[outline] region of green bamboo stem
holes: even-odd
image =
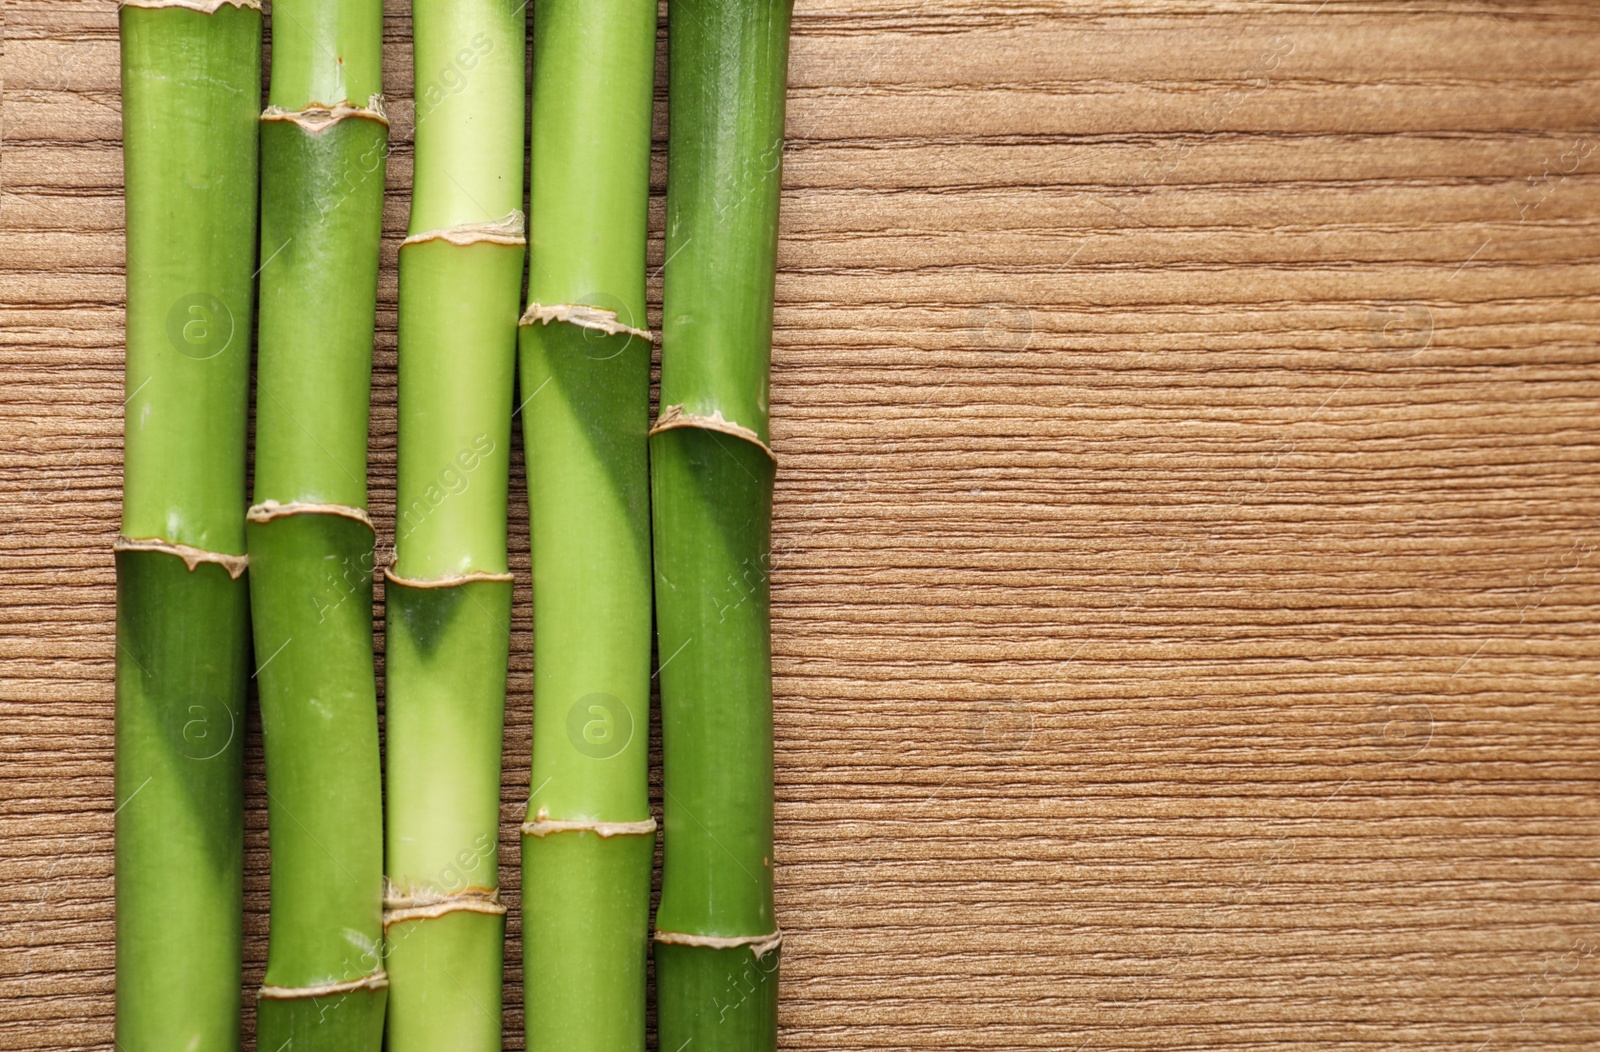
[[[780,941],[773,906],[773,760],[769,608],[770,519],[774,470],[768,430],[768,384],[789,24],[792,0],[677,0],[671,8],[669,167],[660,406],[650,445],[664,764],[664,861],[655,942],[659,1046],[705,1052],[775,1048]]]
[[[116,768],[116,1045],[125,1052],[225,1052],[238,1048],[240,1027],[242,882],[242,735],[249,660],[243,524],[249,357],[256,238],[256,119],[259,111],[261,15],[253,3],[168,5],[133,0],[120,8],[125,181],[127,202],[127,384],[123,518],[117,553]]]
[[[387,811],[385,932],[390,985],[387,1042],[389,1052],[499,1052],[504,914],[497,892],[500,766],[512,588],[506,553],[507,492],[516,331],[524,253],[522,195],[525,17],[513,0],[416,0],[413,6],[416,119],[414,185],[409,234],[400,250],[399,331],[399,450],[395,561],[386,574],[386,684]]]
[[[274,0],[270,103],[261,118],[262,201],[255,495],[245,526],[252,566],[250,593],[265,754],[271,855],[271,916],[267,969],[258,1004],[257,1044],[268,1049],[376,1050],[381,1046],[386,980],[382,967],[382,801],[372,640],[373,531],[366,513],[366,438],[387,132],[381,101],[382,0]]]
[[[651,603],[647,446],[651,342],[645,310],[645,261],[657,7],[654,0],[536,1],[534,12],[529,306],[521,326],[521,382],[534,584],[535,699],[531,794],[523,834],[523,927],[526,1047],[532,1052],[644,1050],[648,917],[655,830],[648,799]]]

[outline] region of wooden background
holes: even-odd
[[[780,456],[774,582],[783,1047],[795,1049],[1517,1049],[1600,1046],[1600,528],[1600,123],[1600,15],[1590,3],[1473,1],[955,3],[940,0],[801,0],[795,20],[773,380],[773,433]],[[113,539],[118,522],[123,295],[116,15],[110,0],[13,0],[5,9],[0,285],[3,691],[0,716],[0,1049],[111,1048]],[[388,72],[395,121],[378,334],[373,450],[375,518],[389,537],[394,455],[394,258],[407,210],[412,107],[407,8],[391,2]],[[503,872],[516,931],[515,830],[528,772],[530,685],[525,510],[514,510],[519,601],[505,774]],[[266,851],[258,737],[252,728],[246,984],[258,983],[265,951]],[[515,941],[507,985],[507,1048],[522,1045]]]

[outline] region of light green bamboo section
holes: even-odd
[[[529,307],[521,328],[521,382],[534,584],[535,669],[532,783],[523,838],[523,925],[526,1046],[531,1052],[622,1052],[645,1047],[645,992],[650,888],[655,832],[648,801],[651,600],[647,441],[651,343],[645,313],[645,256],[657,9],[655,0],[600,0],[584,4],[535,0],[529,231]]]
[[[671,8],[669,164],[660,410],[651,440],[653,521],[664,770],[664,859],[655,948],[659,1048],[700,1052],[745,1052],[775,1048],[780,943],[773,905],[773,761],[769,602],[770,524],[774,463],[769,447],[768,386],[790,0],[676,0]]]
[[[126,1052],[227,1052],[238,1047],[240,1032],[242,878],[242,742],[249,667],[247,596],[244,568],[245,449],[257,199],[256,162],[262,16],[255,8],[223,4],[213,12],[129,4],[120,8],[125,183],[127,202],[127,389],[122,537],[117,546],[116,770],[116,1046]]]
[[[399,446],[396,554],[386,585],[387,897],[385,919],[390,986],[387,1045],[390,1052],[499,1052],[504,912],[497,899],[500,762],[512,590],[506,555],[507,495],[516,331],[524,253],[522,223],[524,8],[508,0],[416,0],[413,7],[416,119],[414,186],[409,235],[400,251],[399,328]]]
[[[382,801],[372,640],[373,531],[366,515],[366,437],[387,131],[380,100],[382,0],[276,0],[272,7],[273,57],[269,102],[261,123],[262,187],[255,497],[246,528],[252,565],[251,598],[265,754],[271,853],[271,917],[267,969],[258,1005],[256,1042],[263,1048],[376,1052],[382,1041],[385,988],[382,943]]]

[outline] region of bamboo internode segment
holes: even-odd
[[[451,1048],[483,1052],[500,1048],[499,1013],[504,914],[497,892],[501,724],[511,604],[510,575],[483,575],[465,580],[412,583],[388,575],[389,704],[387,712],[390,831],[383,923],[390,976],[389,1047],[394,1050]],[[440,983],[441,966],[453,978]]]
[[[134,539],[119,535],[113,543],[113,552],[135,551],[158,552],[175,556],[183,560],[191,573],[201,564],[209,563],[221,566],[233,580],[243,575],[248,567],[248,556],[214,552],[191,546],[157,539]]]

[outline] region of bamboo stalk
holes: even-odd
[[[704,1052],[774,1048],[780,943],[773,907],[773,759],[768,570],[774,461],[768,432],[768,384],[788,40],[792,0],[675,0],[671,9],[669,166],[660,409],[650,440],[664,766],[664,863],[655,937],[659,1046]]]
[[[534,14],[529,306],[520,326],[521,380],[534,582],[535,699],[531,794],[523,834],[523,920],[526,1047],[531,1050],[644,1050],[649,905],[655,830],[648,799],[651,597],[647,448],[651,342],[645,310],[645,260],[657,9],[655,0],[599,0],[584,4],[536,0]]]
[[[497,892],[500,765],[512,590],[506,551],[507,489],[516,332],[524,254],[522,193],[525,20],[522,8],[505,0],[416,0],[413,6],[416,119],[414,188],[408,236],[400,248],[399,451],[395,561],[386,573],[387,894],[384,911],[390,993],[387,1043],[390,1052],[499,1052],[504,914]]]
[[[381,1045],[386,984],[382,963],[382,802],[372,641],[373,530],[366,512],[368,406],[387,133],[381,98],[382,0],[274,0],[270,103],[261,116],[262,204],[255,498],[245,526],[252,566],[250,593],[264,739],[271,853],[271,917],[267,969],[258,1004],[257,1041],[261,1048],[376,1049]]]
[[[241,981],[242,855],[242,734],[249,659],[243,523],[249,358],[257,206],[256,133],[260,83],[261,14],[254,3],[188,3],[130,0],[120,10],[125,182],[127,202],[127,344],[123,518],[116,549],[117,601],[115,828],[116,938],[116,1045],[125,1052],[223,1052],[238,1048]]]

